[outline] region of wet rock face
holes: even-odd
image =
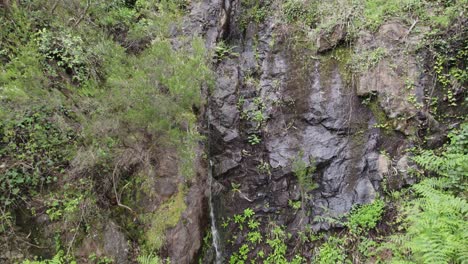
[[[376,198],[382,178],[388,174],[389,161],[382,158],[379,151],[388,144],[383,139],[387,137],[374,127],[376,121],[371,111],[361,104],[360,95],[366,94],[364,85],[357,91],[349,81],[343,69],[343,62],[329,54],[317,55],[297,45],[288,34],[288,30],[271,18],[260,24],[250,24],[243,33],[232,32],[225,41],[233,48],[236,55],[227,56],[216,65],[216,86],[211,95],[209,115],[210,123],[211,154],[214,164],[214,177],[224,188],[215,200],[218,218],[231,216],[251,207],[265,223],[272,221],[279,225],[284,225],[292,232],[304,229],[308,224],[315,230],[331,228],[328,224],[315,221],[316,216],[336,217],[345,214],[356,204],[370,203]],[[292,169],[293,162],[300,159],[307,165],[316,167],[315,172],[308,175],[319,187],[307,192],[307,198],[302,198],[298,181]],[[297,201],[302,199],[304,210],[300,215],[288,205],[289,201]],[[240,28],[235,17],[239,10],[233,10],[230,29]],[[328,49],[336,45],[345,31],[335,33],[336,38]],[[395,139],[393,148],[398,149],[405,141]],[[230,248],[224,250],[229,255]],[[225,235],[230,232],[228,227]]]

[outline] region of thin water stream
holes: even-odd
[[[221,264],[222,262],[222,255],[220,249],[220,240],[219,233],[216,226],[216,221],[214,212],[213,199],[212,184],[213,180],[212,175],[212,169],[213,163],[210,159],[209,164],[210,162],[209,167],[208,173],[210,190],[209,195],[209,205],[211,224],[211,228],[213,245],[216,255],[214,264]]]

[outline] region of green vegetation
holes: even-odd
[[[381,220],[381,217],[384,210],[385,203],[381,200],[375,200],[373,203],[360,206],[355,206],[349,214],[348,219],[346,225],[349,229],[351,233],[357,234],[362,232],[367,231],[376,227],[377,222]]]
[[[235,57],[239,56],[239,54],[233,51],[237,47],[231,47],[223,41],[220,41],[214,49],[215,53],[215,57],[218,61],[222,61],[224,58],[231,57],[231,56]]]
[[[317,7],[318,1],[313,1],[293,0],[289,0],[284,2],[283,7],[283,12],[287,22],[291,23],[294,22],[300,22],[307,26],[313,26],[317,21]]]
[[[396,0],[392,1],[380,0],[373,0],[361,1],[357,0],[349,1],[334,0],[330,1],[302,0],[289,0],[283,1],[282,8],[283,19],[288,23],[296,26],[301,31],[307,33],[305,38],[314,42],[318,35],[331,33],[337,26],[342,27],[347,31],[346,39],[350,42],[357,37],[358,33],[363,29],[376,31],[383,23],[398,20],[409,26],[416,23],[420,26],[428,26],[432,28],[434,32],[441,31],[449,27],[451,23],[459,18],[461,14],[466,13],[468,1],[464,0],[445,1],[445,0],[430,1],[422,0]]]
[[[240,56],[227,41],[220,41],[211,54],[206,51],[203,39],[188,35],[181,25],[194,0],[86,0],[54,1],[40,0],[12,1],[0,3],[0,211],[0,252],[7,240],[20,253],[13,263],[36,264],[77,263],[85,262],[101,264],[113,263],[116,259],[103,253],[103,231],[112,222],[128,239],[130,258],[140,264],[170,263],[158,256],[165,252],[166,232],[188,219],[182,218],[187,208],[185,197],[190,187],[196,184],[196,158],[202,136],[198,132],[198,113],[204,111],[206,99],[201,92],[212,87],[211,56],[217,61]],[[261,144],[262,138],[269,135],[267,106],[295,107],[278,96],[274,103],[263,101],[258,68],[260,63],[262,45],[268,45],[275,55],[280,45],[290,45],[283,37],[297,42],[297,60],[311,55],[306,50],[317,44],[317,37],[333,33],[338,27],[345,31],[344,47],[310,59],[321,63],[319,71],[325,86],[337,62],[344,81],[351,86],[356,74],[371,70],[383,60],[391,60],[393,53],[383,47],[353,47],[360,31],[375,33],[383,23],[394,21],[406,25],[408,35],[422,32],[419,43],[404,42],[404,51],[423,55],[428,78],[433,74],[435,85],[426,91],[424,103],[416,100],[416,83],[406,79],[407,99],[421,113],[429,112],[442,124],[441,131],[452,128],[447,145],[426,151],[419,146],[408,152],[418,167],[407,171],[417,176],[417,184],[399,191],[384,186],[382,195],[372,203],[354,206],[349,213],[341,216],[313,218],[315,212],[306,211],[312,190],[318,188],[315,161],[301,153],[291,163],[302,198],[288,195],[280,206],[269,201],[263,205],[274,212],[265,217],[258,207],[246,209],[223,219],[221,226],[227,231],[226,244],[233,249],[228,263],[298,264],[303,263],[468,263],[467,224],[468,127],[465,117],[468,49],[465,22],[468,0],[353,0],[347,1],[287,0],[281,1],[243,0],[233,16],[232,25],[239,25],[241,35],[252,29],[253,39],[239,37],[239,45],[251,45],[257,65],[239,75],[245,77],[243,83],[255,93],[239,97],[237,105],[242,121],[251,126],[245,142],[253,146]],[[377,127],[385,130],[381,137],[397,135],[388,133],[399,120],[391,120],[381,107],[376,94],[370,94],[361,102],[374,113]],[[174,192],[166,196],[155,192],[157,179],[168,175],[174,180]],[[263,155],[252,159],[259,173],[271,176],[273,171]],[[301,222],[307,218],[314,223],[330,224],[330,232],[315,233],[313,228]],[[282,218],[288,214],[298,214],[300,230],[293,230]],[[426,143],[422,127],[411,144]],[[232,193],[241,195],[241,182],[231,182]],[[281,81],[275,77],[272,90],[281,93]],[[270,43],[265,43],[259,32],[273,34]],[[241,150],[245,157],[262,152],[258,148],[253,151]],[[83,246],[92,238],[94,253]],[[272,16],[271,28],[260,25]],[[312,64],[304,64],[304,77]],[[207,234],[204,243],[208,245],[211,238]],[[294,122],[285,125],[294,129]],[[31,256],[43,250],[43,255]],[[361,129],[354,137],[364,134]],[[239,31],[231,29],[234,37]]]
[[[21,263],[24,264],[62,264],[67,262],[66,258],[64,258],[64,253],[63,251],[59,251],[53,258],[49,260],[45,260],[41,261],[36,260],[30,261],[32,260],[26,260]],[[70,264],[76,264],[76,262],[75,261],[71,261]]]
[[[298,156],[298,158],[293,161],[292,166],[292,170],[297,178],[298,180],[299,185],[302,191],[302,192],[304,196],[306,192],[311,191],[317,188],[319,186],[313,180],[313,172],[314,174],[316,168],[314,164],[315,163],[312,157],[309,161],[310,166],[302,159],[303,153],[301,152]]]
[[[375,67],[384,57],[388,55],[386,49],[382,47],[379,47],[372,50],[360,52],[360,53],[353,54],[353,56],[350,63],[352,66],[352,70],[355,72],[364,72]]]
[[[468,169],[468,124],[464,123],[459,130],[450,134],[450,142],[437,153],[427,149],[414,157],[414,161],[429,172],[434,173],[436,177],[425,179],[411,188],[417,197],[406,204],[403,209],[406,232],[398,239],[403,249],[402,258],[417,262],[432,263],[462,263],[468,260],[466,232],[467,228],[466,213],[468,209],[466,198],[466,193]]]
[[[163,244],[166,229],[176,225],[186,207],[184,200],[185,186],[195,175],[195,162],[197,143],[202,139],[197,130],[197,112],[205,102],[200,91],[213,85],[203,40],[195,36],[174,35],[180,28],[182,16],[186,13],[189,1],[149,0],[127,1],[122,0],[100,1],[55,1],[36,0],[32,1],[10,1],[7,8],[0,7],[0,103],[0,238],[4,241],[28,240],[27,235],[17,231],[18,208],[23,208],[27,219],[44,214],[55,228],[53,234],[63,245],[63,250],[56,249],[56,257],[41,262],[42,255],[34,263],[71,263],[78,248],[86,237],[103,231],[103,221],[114,221],[130,234],[133,250],[147,257],[146,263],[159,263],[156,256]],[[141,213],[141,205],[136,203],[145,190],[129,190],[128,186],[135,184],[140,175],[152,175],[152,180],[164,173],[179,177],[180,190],[154,211]],[[160,153],[173,153],[171,171],[154,171],[154,167],[163,157]],[[45,240],[31,241],[39,248],[54,249],[54,245]],[[92,263],[106,263],[103,256],[89,253]],[[42,233],[33,233],[31,238],[42,237]]]
[[[240,29],[245,30],[249,24],[253,22],[258,24],[264,21],[267,16],[268,8],[272,1],[258,0],[246,0],[241,2],[241,6],[243,10],[242,14],[240,18]]]
[[[316,262],[320,264],[345,263],[346,256],[345,251],[343,246],[344,240],[333,237],[331,237],[328,241],[321,245],[319,249],[319,252],[316,258]]]
[[[253,210],[249,208],[244,210],[243,214],[237,214],[233,216],[233,223],[238,230],[242,232],[244,229],[242,224],[248,219],[249,219],[246,232],[245,240],[238,250],[231,255],[229,261],[230,264],[240,264],[249,263],[248,260],[269,264],[300,264],[305,262],[305,258],[299,255],[295,255],[289,262],[287,258],[287,249],[286,240],[292,236],[284,231],[282,227],[273,225],[271,229],[268,233],[264,234],[260,228],[260,223],[256,220],[254,220],[255,214]],[[237,238],[240,234],[238,233],[232,237]],[[256,254],[252,255],[255,250]]]
[[[254,134],[251,134],[248,138],[248,143],[253,146],[258,144],[261,143],[261,139],[258,135]]]
[[[168,228],[175,227],[179,221],[181,215],[185,210],[187,206],[184,201],[184,197],[185,193],[180,187],[179,191],[176,196],[172,199],[159,206],[158,210],[152,213],[142,216],[142,220],[148,223],[150,227],[145,235],[145,239],[148,252],[154,252],[160,249],[164,245],[165,239],[165,232]]]
[[[162,262],[159,257],[151,254],[147,255],[142,255],[137,257],[138,264],[161,264]]]
[[[466,176],[468,172],[467,162],[468,126],[465,122],[459,129],[449,134],[450,142],[440,149],[434,150],[420,150],[412,159],[427,172],[436,177],[427,177],[417,184],[389,198],[394,201],[385,200],[388,204],[397,205],[399,212],[398,216],[393,223],[388,219],[382,219],[386,203],[381,199],[377,199],[373,203],[354,207],[346,217],[347,221],[336,219],[329,220],[343,224],[348,228],[348,232],[331,236],[318,250],[316,261],[320,263],[342,263],[350,259],[367,262],[370,258],[385,263],[464,263],[467,258],[466,249],[466,213],[467,209],[466,196]],[[398,225],[397,232],[388,236],[373,238],[367,235],[374,229],[380,221],[388,225]]]

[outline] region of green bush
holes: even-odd
[[[286,21],[290,23],[295,22],[299,22],[303,23],[307,26],[312,27],[317,21],[317,12],[316,14],[317,6],[317,1],[293,0],[287,0],[283,5],[283,11]]]
[[[38,187],[54,182],[63,177],[74,152],[74,146],[77,138],[74,130],[65,126],[60,128],[53,120],[57,113],[62,115],[69,116],[73,115],[66,109],[55,109],[49,110],[45,108],[33,110],[28,112],[14,120],[4,120],[0,125],[0,157],[4,162],[4,168],[0,170],[0,202],[1,206],[7,206],[21,199],[25,199],[26,194]]]
[[[345,263],[345,261],[346,255],[342,245],[343,241],[340,239],[334,237],[330,237],[327,242],[321,245],[319,249],[319,253],[315,256],[316,263],[323,264],[332,264]]]
[[[351,211],[348,216],[348,220],[345,225],[350,229],[351,233],[357,234],[375,228],[377,223],[381,220],[382,215],[384,211],[385,204],[383,200],[377,199],[373,203],[364,205],[359,205],[354,207]]]
[[[72,77],[72,80],[81,85],[86,80],[92,78],[97,78],[96,69],[99,63],[93,60],[94,56],[85,49],[85,43],[79,35],[75,35],[69,31],[51,31],[44,28],[38,32],[38,43],[39,51],[45,56],[47,61],[49,64],[47,68],[49,73],[50,74],[55,77],[60,73],[55,72],[54,63]]]
[[[50,81],[44,74],[44,70],[41,62],[43,61],[44,57],[38,52],[37,47],[34,43],[29,43],[15,49],[16,56],[12,57],[8,63],[0,66],[0,107],[3,111],[13,113],[11,109],[24,108],[24,103],[29,105],[38,103],[43,97],[47,97],[48,93],[44,88],[49,86]]]
[[[299,153],[301,154],[293,161],[292,166],[292,170],[297,178],[300,186],[303,191],[303,196],[305,191],[306,192],[311,191],[318,187],[318,184],[313,181],[313,173],[315,172],[316,168],[312,159],[310,162],[311,165],[307,165],[307,163],[306,162],[302,160],[303,153]]]

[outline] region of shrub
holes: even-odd
[[[350,229],[351,233],[355,234],[375,228],[377,223],[381,220],[382,214],[384,211],[385,204],[383,200],[377,199],[373,203],[364,205],[356,206],[352,209],[348,216],[348,220],[346,226]]]
[[[299,22],[303,23],[307,26],[313,26],[317,21],[317,12],[316,14],[317,6],[317,1],[293,0],[287,0],[283,5],[283,11],[286,21],[290,23],[295,22]]]
[[[54,122],[53,118],[56,113],[67,115],[72,114],[66,109],[57,109],[49,110],[42,108],[27,112],[24,116],[20,116],[14,120],[8,120],[0,124],[0,158],[6,162],[3,169],[0,169],[0,203],[2,206],[9,205],[20,199],[24,199],[26,194],[30,191],[34,189],[55,181],[62,177],[74,152],[74,146],[77,138],[74,130],[65,128],[65,131]]]
[[[49,64],[48,70],[50,75],[55,76],[58,74],[53,67],[53,63],[54,63],[72,77],[72,80],[79,84],[90,78],[96,78],[95,73],[97,71],[92,68],[97,66],[92,64],[92,54],[85,50],[85,44],[81,37],[70,32],[64,31],[50,31],[44,28],[38,32],[38,40],[39,51],[45,56],[47,61]]]
[[[319,186],[313,180],[312,174],[314,173],[316,168],[312,159],[310,162],[311,165],[307,165],[307,163],[306,162],[302,160],[303,153],[301,152],[299,156],[293,161],[292,166],[292,170],[297,178],[300,186],[304,193],[315,189]]]
[[[340,239],[334,237],[330,237],[328,241],[321,245],[319,249],[319,253],[315,256],[316,263],[323,264],[327,264],[344,263],[345,261],[346,255],[344,250],[342,246],[343,241]]]

